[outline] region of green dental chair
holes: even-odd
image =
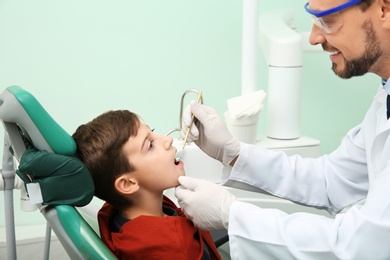
[[[2,173],[4,181],[5,200],[7,198],[6,193],[13,189],[15,173],[13,162],[13,158],[20,163],[17,173],[27,186],[39,183],[41,192],[28,192],[32,200],[32,193],[38,202],[37,206],[46,219],[48,225],[54,232],[71,259],[117,259],[106,247],[95,232],[80,214],[74,206],[84,206],[92,200],[94,189],[91,177],[86,167],[73,156],[76,150],[75,142],[51,117],[32,95],[18,86],[10,86],[0,96],[0,118],[5,130],[3,165]],[[12,213],[6,214],[7,250],[8,259],[16,259],[15,233]],[[46,151],[51,154],[46,154],[38,151]]]
[[[46,232],[45,259],[48,259],[51,228],[71,259],[117,259],[103,243],[98,235],[76,208],[87,205],[92,200],[94,191],[93,182],[88,169],[75,157],[76,145],[71,136],[59,126],[34,97],[28,92],[17,86],[10,86],[0,94],[0,119],[3,124],[5,131],[3,159],[1,172],[4,182],[5,205],[12,203],[12,192],[14,188],[15,173],[22,179],[28,192],[30,198],[41,212],[46,219],[49,232]],[[17,259],[16,254],[15,229],[13,209],[5,208],[6,221],[7,258],[10,260]],[[224,230],[211,233],[217,248],[228,241],[228,233]],[[14,160],[20,164],[15,172]]]

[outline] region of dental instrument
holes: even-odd
[[[177,152],[176,157],[176,161],[179,161],[181,157],[183,151],[188,141],[188,137],[189,137],[190,130],[195,120],[195,117],[192,113],[191,122],[189,128],[187,130],[183,143],[182,148],[181,150]],[[198,94],[197,101],[195,102],[199,103],[202,97],[202,91],[199,91]]]
[[[198,97],[197,102],[203,104],[203,97],[201,93],[202,92],[195,89],[187,89],[183,94],[181,98],[180,113],[179,121],[180,125],[180,127],[178,128],[174,128],[167,132],[165,135],[168,136],[175,132],[180,132],[181,130],[183,113],[184,105],[184,100],[187,94],[191,93],[192,92],[198,94]],[[175,144],[175,141],[174,142],[173,146],[177,148],[175,159],[175,164],[176,162],[177,164],[181,157],[181,153],[185,145],[181,146],[182,145]],[[180,140],[176,139],[174,140],[179,141]]]
[[[180,132],[181,130],[182,120],[184,105],[184,99],[186,96],[188,94],[192,92],[198,94],[199,94],[199,91],[195,89],[187,89],[183,94],[181,98],[180,112],[179,119],[179,128],[174,128],[167,132],[165,135],[168,136],[175,132]],[[203,96],[201,96],[200,103],[203,104]]]

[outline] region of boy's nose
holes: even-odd
[[[163,136],[164,140],[164,145],[165,149],[170,149],[172,145],[173,141],[173,138],[170,136]]]

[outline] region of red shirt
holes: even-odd
[[[98,219],[101,238],[111,251],[120,259],[167,259],[171,260],[194,259],[202,259],[204,243],[206,245],[211,259],[221,259],[213,240],[209,232],[200,230],[196,228],[191,221],[187,219],[180,209],[168,198],[164,196],[163,206],[172,208],[177,211],[178,216],[168,216],[164,217],[148,216],[140,216],[123,224],[118,232],[110,232],[110,220],[113,215],[117,213],[117,209],[106,202],[98,213]]]

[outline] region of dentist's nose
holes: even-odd
[[[325,38],[323,34],[319,28],[314,24],[313,25],[310,33],[309,40],[310,44],[313,45],[321,44],[325,42]]]

